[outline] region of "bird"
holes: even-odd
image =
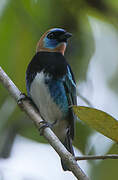
[[[48,124],[49,126],[70,153],[74,156],[74,152],[72,142],[74,138],[75,124],[76,118],[72,108],[72,106],[77,104],[76,88],[76,84],[73,72],[64,55],[68,41],[72,34],[61,28],[52,28],[45,32],[41,37],[37,44],[36,53],[28,65],[26,72],[26,87],[28,96],[33,102],[36,106],[38,110],[40,115],[44,121],[44,122]],[[65,162],[61,159],[62,168],[65,171],[69,170]]]

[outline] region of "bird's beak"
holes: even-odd
[[[60,36],[59,39],[61,40],[65,40],[69,39],[72,35],[71,33],[67,32],[66,32]]]

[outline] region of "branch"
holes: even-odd
[[[59,140],[49,127],[46,127],[43,132],[43,135],[48,141],[55,150],[59,155],[65,162],[69,168],[76,177],[79,180],[88,180],[88,178],[81,169],[78,165],[73,155],[67,151],[67,150],[64,146]],[[0,81],[3,85],[8,91],[13,98],[14,98],[17,103],[20,98],[21,96],[21,92],[19,90],[7,75],[2,69],[0,66]],[[20,107],[32,120],[36,125],[36,126],[39,130],[42,120],[37,111],[31,104],[28,100],[25,100],[21,102]]]
[[[103,159],[101,160],[108,159],[118,159],[118,155],[116,154],[109,154],[107,155],[97,155],[93,156],[95,155],[91,155],[80,157],[75,157],[76,160],[98,160]]]

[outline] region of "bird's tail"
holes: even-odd
[[[67,150],[73,155],[74,155],[74,152],[72,144],[72,139],[71,139],[69,134],[67,132],[67,135],[65,139],[64,143],[63,143]],[[69,172],[69,170],[64,161],[64,160],[61,159],[61,162],[63,170],[66,171],[68,170]]]

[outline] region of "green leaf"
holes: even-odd
[[[83,121],[88,124],[88,125],[104,135],[117,142],[118,142],[118,121],[114,118],[108,114],[100,110],[98,110],[94,108],[87,107],[81,106],[74,106],[73,109],[78,118]]]

